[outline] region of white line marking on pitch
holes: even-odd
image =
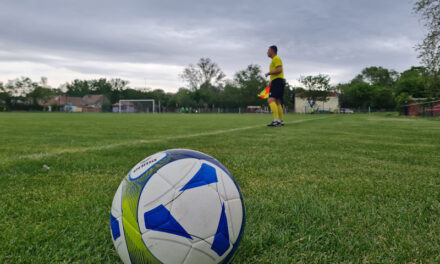
[[[24,159],[37,159],[49,157],[69,153],[78,153],[92,151],[96,151],[108,149],[115,148],[122,146],[127,146],[139,144],[147,144],[160,142],[179,139],[183,139],[195,137],[215,135],[229,133],[263,127],[267,125],[258,125],[254,126],[248,126],[244,127],[206,132],[199,133],[186,135],[161,138],[149,140],[134,140],[132,141],[119,143],[100,146],[83,148],[79,149],[74,149],[55,152],[49,153],[40,153],[21,156],[16,158],[4,159],[0,163],[12,162]],[[321,117],[317,118],[303,119],[290,122],[285,122],[285,124],[291,124],[322,119],[326,119],[331,117]]]

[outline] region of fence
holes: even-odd
[[[440,100],[435,101],[421,103],[418,103],[406,105],[403,106],[403,111],[404,115],[408,116],[412,116],[433,117],[440,117]]]

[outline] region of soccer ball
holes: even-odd
[[[129,173],[123,180],[116,192],[112,205],[110,219],[111,234],[116,250],[124,263],[207,263],[226,263],[230,261],[238,246],[244,229],[245,217],[245,210],[240,189],[229,172],[220,162],[209,156],[200,152],[182,149],[174,149],[160,152],[146,158],[133,167]]]

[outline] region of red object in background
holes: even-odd
[[[437,104],[434,108],[430,109],[425,110],[428,112],[432,112],[432,116],[436,117],[440,117],[440,104],[438,106]]]
[[[440,117],[440,100],[435,101],[418,103],[408,105],[408,115],[411,116],[415,116],[436,117]]]
[[[408,113],[409,111],[409,116],[418,116],[418,105],[416,104],[412,104],[408,106],[409,110]]]

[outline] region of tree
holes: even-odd
[[[364,82],[355,81],[354,83],[340,84],[336,87],[342,93],[341,98],[341,103],[342,107],[359,107],[366,111],[369,106],[376,109],[393,109],[395,106],[393,91],[391,88],[386,87],[382,87],[377,85]]]
[[[365,110],[369,106],[371,106],[375,97],[375,89],[376,87],[366,82],[354,82],[356,83],[343,87],[344,99],[346,106],[351,107],[360,107]]]
[[[240,89],[236,86],[234,82],[230,81],[228,82],[227,82],[224,88],[221,92],[219,98],[220,96],[220,105],[223,107],[228,108],[232,108],[239,107],[242,100],[240,93]]]
[[[385,68],[373,66],[371,67],[364,68],[361,75],[361,80],[365,81],[373,85],[384,87],[392,88],[398,76],[397,72],[393,70],[389,70]]]
[[[158,105],[159,103],[159,101],[161,106],[166,106],[170,97],[164,90],[160,89],[156,89],[148,93],[149,97],[155,100]]]
[[[176,94],[175,93],[171,99],[171,102],[175,103],[177,107],[194,107],[196,106],[196,102],[194,100],[190,90],[189,90],[185,88],[180,88]]]
[[[190,89],[195,90],[199,89],[202,84],[218,85],[221,84],[225,77],[225,75],[217,64],[208,58],[201,58],[195,66],[191,64],[183,70],[182,74],[180,74],[180,78],[184,81],[188,83]]]
[[[8,80],[8,81],[5,87],[6,91],[10,93],[12,96],[17,97],[23,97],[31,91],[33,90],[33,84],[32,80],[28,77],[22,77],[11,80]]]
[[[422,20],[424,20],[424,26],[428,29],[428,33],[422,43],[417,46],[417,50],[420,52],[419,57],[430,72],[438,75],[440,68],[440,0],[420,0],[415,3],[414,10],[417,13],[421,15]]]
[[[39,106],[39,100],[45,101],[46,100],[47,102],[48,97],[54,94],[54,92],[52,89],[44,87],[41,85],[37,83],[33,83],[33,90],[26,95],[27,98],[31,99],[33,106],[38,108]]]
[[[427,73],[425,67],[411,67],[411,69],[404,71],[400,76],[396,83],[395,88],[395,93],[397,97],[400,93],[405,93],[410,96],[417,98],[422,98],[426,96],[425,86],[425,82]]]
[[[440,0],[420,0],[415,3],[414,10],[416,13],[420,14],[426,28],[427,28],[428,32],[423,42],[416,47],[419,52],[419,57],[427,69],[429,74],[426,77],[425,87],[426,97],[431,98],[440,98]]]
[[[129,88],[128,88],[119,92],[118,100],[116,101],[112,101],[112,103],[114,103],[118,101],[120,99],[151,99],[151,98],[148,93],[140,90]]]
[[[118,102],[121,96],[121,92],[129,87],[126,86],[129,84],[129,81],[116,78],[117,79],[112,79],[109,81],[112,88],[112,90],[111,94],[109,98],[111,103],[115,103]]]
[[[239,91],[235,96],[240,97],[240,106],[245,107],[249,105],[261,105],[262,101],[257,96],[258,93],[267,86],[267,82],[262,74],[261,68],[257,65],[252,64],[247,66],[247,68],[236,73],[234,77],[234,81]]]
[[[81,97],[85,95],[90,94],[91,90],[91,86],[89,81],[85,80],[83,80],[75,79],[72,83],[68,83],[66,86],[67,92],[66,90],[66,95],[68,96],[72,96]]]
[[[120,91],[126,89],[128,84],[129,84],[129,81],[118,78],[114,78],[109,81],[109,82],[113,90],[117,90]]]
[[[139,98],[137,97],[127,97],[127,93],[135,94],[142,97],[141,99],[145,98],[141,93],[131,91],[125,91],[129,88],[127,86],[129,81],[117,78],[108,80],[105,78],[99,78],[101,79],[83,80],[76,79],[71,83],[66,83],[66,95],[71,96],[82,97],[86,95],[93,94],[102,94],[109,98],[112,103],[116,102],[120,99],[128,99]]]
[[[393,91],[391,88],[383,87],[374,87],[373,85],[373,90],[374,94],[372,99],[371,106],[376,109],[393,109],[395,106]]]
[[[41,87],[46,88],[50,88],[49,84],[48,83],[48,78],[43,76],[42,78],[41,76],[40,83]]]
[[[299,94],[300,97],[306,99],[310,107],[313,109],[317,101],[327,102],[330,95],[333,91],[330,85],[330,76],[320,74],[315,76],[308,76],[302,77],[298,80],[304,85],[304,91]]]
[[[43,76],[39,82],[34,82],[28,77],[21,77],[11,80],[9,80],[6,85],[1,84],[0,95],[0,110],[34,110],[39,107],[39,100],[46,98],[53,94],[53,90],[49,86],[47,83],[47,78]]]
[[[213,107],[217,105],[218,106],[220,102],[219,98],[220,92],[223,88],[223,86],[215,86],[209,83],[210,82],[206,82],[201,85],[199,90],[193,92],[194,95],[198,95],[200,97],[198,101],[200,106],[208,107],[212,106]]]
[[[286,82],[284,94],[283,99],[283,105],[285,106],[293,109],[294,107],[295,92],[295,88],[290,85],[290,84]]]
[[[90,93],[93,94],[102,94],[107,96],[108,97],[112,96],[111,95],[112,90],[113,86],[112,86],[111,82],[107,81],[107,79],[105,78],[101,78],[97,80],[93,80],[89,81],[90,89]]]
[[[4,83],[0,82],[0,111],[4,111],[8,110],[10,105],[11,95],[10,93],[6,91],[6,89],[3,84]]]

